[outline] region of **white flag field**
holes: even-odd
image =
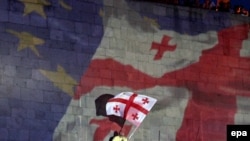
[[[107,102],[106,107],[106,111],[107,115],[113,115],[117,116],[122,117],[133,124],[138,127],[142,122],[146,116],[152,108],[157,101],[156,99],[151,97],[131,92],[123,92],[118,94],[113,98],[112,98]]]

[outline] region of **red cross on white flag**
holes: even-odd
[[[107,102],[106,107],[106,111],[107,115],[114,115],[122,117],[127,120],[131,122],[133,124],[137,126],[139,126],[146,116],[151,109],[153,107],[157,100],[154,98],[147,96],[138,94],[131,92],[123,92],[118,94],[113,98],[112,98]]]

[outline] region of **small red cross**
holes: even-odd
[[[153,49],[157,50],[157,52],[154,58],[154,60],[160,60],[163,56],[163,54],[167,51],[174,51],[176,49],[176,45],[170,46],[172,45],[168,45],[169,40],[170,42],[171,37],[164,35],[162,39],[161,43],[152,42],[151,49],[151,50]]]
[[[113,106],[113,110],[115,111],[116,114],[120,109],[118,105],[117,104],[114,108]]]
[[[133,120],[137,120],[139,117],[138,118],[138,113],[134,113],[136,114],[132,114]]]
[[[144,98],[142,99],[143,103],[144,104],[149,103],[147,96],[146,98]]]

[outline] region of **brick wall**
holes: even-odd
[[[248,18],[229,14],[206,10],[125,0],[53,0],[29,1],[1,0],[0,5],[0,141],[27,141],[31,140],[44,141],[96,141],[109,140],[114,131],[119,131],[120,127],[103,116],[96,116],[95,98],[105,93],[116,94],[125,91],[131,91],[156,98],[158,102],[131,138],[131,141],[184,141],[188,140],[205,141],[226,141],[226,124],[249,124],[250,120],[249,110],[250,60],[250,52],[248,34]],[[122,133],[130,136],[134,128],[127,122]]]

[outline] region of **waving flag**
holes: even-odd
[[[131,122],[133,124],[137,126],[139,126],[142,122],[148,113],[154,105],[155,104],[157,100],[151,97],[134,93],[132,92],[123,92],[110,99],[109,101],[106,105],[106,109],[107,115],[114,115],[122,117],[127,120]]]

